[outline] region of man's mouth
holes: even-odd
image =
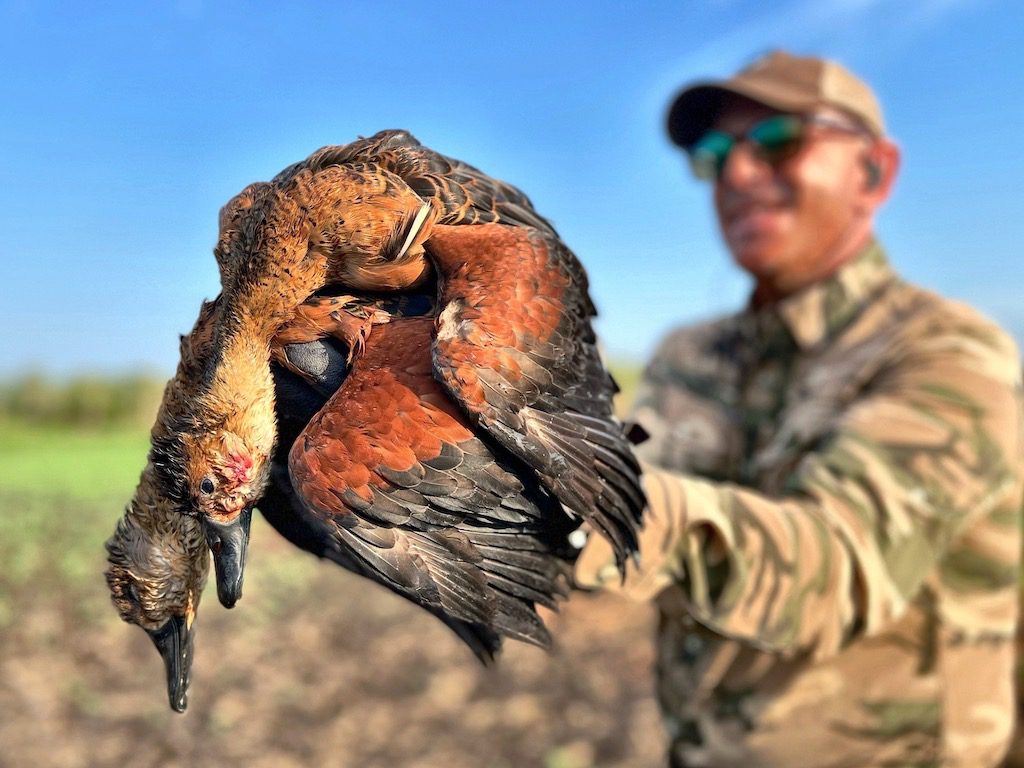
[[[743,240],[768,232],[776,227],[781,210],[778,205],[772,205],[757,204],[744,206],[728,213],[725,230],[728,239],[732,241]]]

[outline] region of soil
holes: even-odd
[[[233,611],[222,610],[210,588],[201,607],[188,712],[180,716],[168,708],[161,660],[143,631],[119,622],[108,601],[100,552],[86,582],[41,578],[14,586],[0,578],[0,766],[135,767],[246,765],[252,768],[296,768],[303,766],[442,768],[567,768],[664,766],[665,739],[653,697],[653,612],[650,606],[630,603],[611,595],[578,594],[547,622],[558,643],[550,654],[511,641],[497,665],[485,669],[445,627],[421,610],[366,581],[294,550],[263,524],[255,524],[244,598]],[[1024,766],[1024,743],[1018,741],[1008,766]]]
[[[652,695],[653,619],[650,608],[607,595],[579,594],[547,622],[558,642],[551,654],[510,641],[498,665],[485,669],[445,627],[422,611],[369,582],[294,551],[265,525],[256,527],[244,598],[232,612],[222,609],[209,588],[197,619],[196,655],[187,712],[181,716],[168,708],[160,658],[142,630],[120,623],[107,601],[101,560],[97,559],[95,583],[80,586],[34,582],[3,594],[11,611],[0,638],[0,765],[7,766],[267,766],[405,766],[409,768],[655,766],[663,763],[664,737]]]

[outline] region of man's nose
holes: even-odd
[[[731,150],[726,159],[719,176],[718,183],[730,188],[741,189],[752,183],[762,181],[766,176],[771,174],[771,165],[756,154],[749,142],[739,141]]]

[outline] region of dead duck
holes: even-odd
[[[199,519],[183,515],[169,494],[152,450],[132,497],[106,544],[108,564],[105,574],[113,603],[123,621],[143,627],[159,650],[165,666],[169,703],[174,710],[185,711],[194,643],[192,629],[209,569],[209,548]],[[175,374],[166,387],[151,435],[155,444],[166,437],[170,426],[187,409],[200,388],[206,357],[211,353],[217,300],[204,303],[191,333],[180,338],[180,361]],[[308,384],[293,383],[292,387],[320,386],[320,393],[315,395],[318,408],[341,382],[343,369],[319,370],[307,361],[305,368],[291,365],[292,371],[308,378]],[[301,355],[301,345],[295,345],[294,352],[287,342],[271,349],[276,360],[286,360],[290,354]],[[308,329],[305,338],[293,332],[290,337],[302,341],[319,337]],[[304,316],[316,317],[317,307],[306,307]]]
[[[391,131],[341,147],[329,147],[284,171],[270,183],[251,186],[224,209],[217,253],[224,291],[216,324],[214,348],[203,374],[203,388],[169,434],[153,446],[170,495],[184,513],[200,517],[213,552],[220,600],[230,608],[240,595],[251,508],[267,487],[276,437],[269,343],[309,295],[327,286],[368,291],[415,289],[429,283],[436,271],[439,310],[432,342],[433,374],[474,425],[536,471],[541,482],[573,516],[588,521],[612,542],[621,565],[634,547],[643,503],[638,467],[611,408],[615,384],[600,362],[591,322],[594,312],[583,267],[521,192],[466,165],[426,149],[405,132]]]
[[[164,493],[160,476],[151,454],[130,502],[107,543],[108,565],[105,575],[114,605],[123,620],[142,627],[154,642],[164,662],[170,707],[180,712],[185,710],[194,643],[192,629],[209,568],[207,544],[199,521],[182,515],[171,499]],[[184,408],[196,391],[204,355],[208,352],[213,333],[214,302],[203,303],[198,320],[191,332],[180,339],[180,361],[175,375],[167,384],[152,432],[152,440],[159,440],[165,433],[170,417]]]
[[[153,640],[164,662],[170,707],[180,712],[186,708],[194,646],[193,627],[209,568],[209,550],[199,519],[183,515],[169,495],[152,451],[131,500],[106,544],[109,563],[105,574],[114,606],[123,620],[142,627]],[[324,297],[301,307],[292,326],[286,326],[271,347],[277,384],[283,391],[285,433],[294,436],[326,401],[347,374],[348,355],[319,342],[328,326],[337,335],[345,335],[345,317],[351,328],[361,324],[387,322],[389,311],[406,311],[410,301],[428,309],[431,303],[413,298],[392,298],[384,305],[351,297]],[[200,386],[206,357],[211,353],[217,300],[204,303],[192,331],[180,339],[180,361],[175,375],[167,384],[152,433],[155,442],[167,435],[168,425],[186,411]],[[280,517],[291,509],[273,492],[260,504],[270,517]],[[296,527],[293,523],[288,533],[294,538]]]

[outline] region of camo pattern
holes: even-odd
[[[1013,636],[1016,623],[1024,458],[1020,359],[1011,339],[973,311],[909,285],[894,274],[877,243],[832,278],[773,305],[673,333],[648,366],[632,418],[651,435],[640,447],[650,508],[641,543],[641,564],[620,588],[614,560],[596,536],[588,543],[577,567],[577,581],[656,600],[660,610],[657,690],[672,742],[672,766],[996,766],[1007,748],[1013,725]]]

